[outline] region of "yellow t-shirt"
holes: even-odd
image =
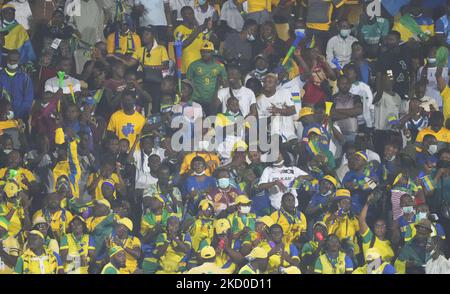
[[[363,240],[362,245],[364,256],[370,247],[372,240],[372,238],[376,238],[372,248],[376,248],[378,252],[379,252],[381,256],[383,261],[385,261],[389,262],[393,259],[394,255],[394,252],[392,248],[391,243],[388,239],[383,241],[381,240],[373,234],[371,230],[369,228],[362,234],[362,238]]]
[[[247,0],[248,8],[248,13],[250,13],[259,12],[267,9],[270,13],[272,10],[272,6],[276,6],[278,5],[280,1],[278,0]],[[246,1],[240,0],[241,4],[242,3]]]
[[[165,62],[169,60],[168,54],[166,48],[163,46],[159,45],[154,48],[152,48],[148,53],[148,49],[144,47],[141,47],[136,50],[133,55],[133,58],[137,60],[145,66],[160,66]]]
[[[25,216],[23,207],[19,206],[16,210],[12,216],[9,221],[10,223],[8,231],[9,236],[16,236],[22,229],[22,221],[24,220]],[[0,206],[0,216],[2,216],[6,217],[9,213],[12,208],[12,207],[8,206],[7,203],[2,203]]]
[[[41,209],[34,214],[32,219],[34,220],[38,217],[43,217],[48,221],[50,222],[50,226],[55,238],[60,239],[63,235],[67,233],[67,229],[69,228],[69,223],[72,221],[73,217],[72,213],[70,211],[61,209],[55,212],[53,215],[45,214],[43,210]]]
[[[85,257],[89,263],[89,251],[95,250],[93,238],[87,234],[82,235],[81,239],[77,241],[73,234],[67,234],[62,237],[60,251],[67,250],[68,252],[66,259],[63,263],[65,264],[65,272],[69,274],[88,274],[88,266],[81,266],[80,261],[81,257]]]
[[[15,238],[11,236],[7,236],[6,238],[2,240],[3,249],[8,255],[18,257],[20,254],[20,247],[19,243],[16,238]],[[0,274],[12,274],[14,270],[14,266],[10,267],[3,261],[0,256]]]
[[[446,143],[450,143],[450,130],[446,129],[448,128],[443,127],[437,132],[433,131],[429,126],[428,128],[424,129],[419,132],[415,141],[421,143],[423,140],[424,136],[429,134],[434,135],[439,142]]]
[[[182,49],[182,73],[185,74],[190,64],[197,60],[201,58],[200,50],[204,42],[204,34],[200,33],[192,43],[187,47]],[[194,30],[190,29],[183,25],[179,25],[174,32],[175,39],[177,39],[178,34],[182,34],[182,39],[185,40],[192,34]]]
[[[121,268],[120,271],[121,274],[131,274],[135,272],[138,266],[138,262],[136,258],[135,258],[127,252],[125,252],[126,260],[126,264],[125,268]],[[133,236],[129,236],[125,242],[123,248],[133,249],[137,247],[141,248],[141,243],[139,239]],[[110,248],[114,245],[115,246],[120,246],[119,244],[115,244],[115,243],[111,241],[109,245],[109,249]]]
[[[202,157],[205,161],[207,165],[207,169],[206,167],[205,173],[207,176],[211,176],[214,172],[214,170],[208,167],[208,162],[211,161],[215,162],[217,166],[220,164],[220,160],[218,156],[216,154],[208,153],[202,153],[194,152],[188,154],[184,156],[182,164],[180,168],[180,174],[182,175],[186,173],[190,168],[190,165],[193,159],[198,156]]]
[[[63,268],[61,261],[57,257],[52,251],[46,250],[44,254],[40,256],[38,256],[29,249],[28,249],[18,258],[17,263],[15,268],[15,272],[21,274],[57,274],[59,270]]]
[[[116,53],[115,42],[115,33],[112,33],[108,36],[107,41],[107,53],[110,54],[114,54]],[[128,36],[123,36],[121,34],[119,38],[120,54],[126,54],[127,50],[128,42]],[[141,48],[141,42],[140,38],[137,34],[133,33],[132,32],[132,37],[134,44],[134,48],[133,53],[140,48]]]
[[[284,234],[284,242],[290,244],[294,240],[307,231],[307,221],[305,216],[302,212],[298,211],[299,218],[297,214],[293,220],[289,221],[285,214],[279,210],[272,213],[271,218],[273,219],[274,223],[278,224],[282,227]]]
[[[117,174],[115,173],[113,173],[109,179],[102,179],[99,181],[95,190],[95,198],[96,200],[100,200],[104,199],[102,192],[102,186],[105,181],[110,181],[114,183],[114,185],[120,184],[119,183],[119,178]],[[97,176],[93,173],[89,175],[87,183],[87,186],[89,186],[93,183],[94,179]],[[116,193],[114,191],[114,197],[116,197]]]
[[[112,116],[108,124],[107,130],[113,132],[117,135],[119,139],[128,139],[130,148],[132,147],[137,137],[141,132],[145,124],[145,117],[139,113],[135,111],[132,115],[125,114],[123,110],[120,110],[115,112]]]
[[[446,86],[444,90],[441,93],[443,104],[444,123],[444,126],[446,121],[450,116],[450,87]]]
[[[15,180],[19,185],[22,190],[24,190],[28,191],[28,186],[24,183],[23,179],[23,175],[27,180],[29,184],[30,183],[36,180],[35,176],[34,175],[30,170],[22,168],[18,168],[17,170],[17,174],[15,178]],[[0,178],[4,178],[5,176],[5,174],[8,170],[8,168],[1,168],[0,171]]]
[[[337,219],[333,222],[328,221],[331,215],[328,212],[325,216],[323,221],[327,224],[328,230],[328,234],[334,234],[341,240],[348,239],[352,241],[354,246],[354,253],[359,255],[360,249],[356,237],[356,235],[360,230],[358,218],[354,217],[350,218],[348,215],[342,216]]]

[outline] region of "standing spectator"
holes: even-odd
[[[338,25],[339,35],[334,36],[328,41],[326,49],[326,54],[327,60],[331,67],[336,69],[336,66],[333,62],[334,59],[337,59],[341,67],[342,68],[348,64],[351,60],[352,46],[353,43],[358,41],[356,38],[350,35],[351,32],[350,25],[347,20],[341,20]]]

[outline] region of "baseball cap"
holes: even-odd
[[[133,229],[133,225],[132,221],[128,218],[123,218],[119,220],[118,219],[117,224],[125,225],[124,226],[130,231],[134,230]]]
[[[226,219],[218,219],[214,225],[214,227],[216,234],[222,234],[226,232],[227,230],[231,228],[229,221]]]
[[[119,246],[115,246],[113,247],[109,250],[109,254],[110,258],[117,254],[118,253],[122,251],[123,251],[125,250],[121,247]]]
[[[273,219],[269,216],[263,216],[258,218],[257,217],[256,222],[260,222],[265,224],[266,226],[270,228],[274,223]]]
[[[332,183],[336,189],[338,183],[336,179],[332,176],[331,175],[327,175],[323,177],[323,180],[326,180]]]
[[[261,247],[255,247],[246,257],[253,260],[258,258],[263,259],[267,258],[268,256],[267,252]]]
[[[338,200],[340,200],[346,198],[350,198],[351,196],[351,192],[347,189],[338,189],[336,192],[336,196],[334,197]]]
[[[45,240],[45,238],[43,234],[41,232],[37,230],[33,230],[29,232],[30,236],[31,234],[36,235],[40,237],[44,240]]]
[[[16,10],[15,6],[12,4],[6,4],[2,6],[1,9],[2,10],[9,9],[7,8],[11,9]]]
[[[205,41],[202,46],[201,49],[203,51],[214,51],[215,49],[214,50],[214,45],[213,43],[209,41]]]
[[[245,195],[241,195],[237,197],[235,201],[236,204],[248,204],[252,202],[252,200],[251,200]]]
[[[48,224],[47,220],[42,216],[40,216],[36,217],[33,221],[33,227],[39,224]]]
[[[366,161],[368,161],[368,157],[367,153],[362,151],[359,151],[354,154],[358,155]]]
[[[207,246],[203,248],[202,248],[200,252],[200,254],[201,258],[205,259],[209,259],[215,257],[216,255],[215,249],[211,246]]]
[[[301,274],[301,272],[299,268],[295,266],[290,266],[288,267],[283,269],[282,272],[282,273],[287,274]]]
[[[305,107],[301,108],[301,109],[299,113],[299,117],[301,118],[309,115],[313,115],[314,114],[314,110],[310,107]]]

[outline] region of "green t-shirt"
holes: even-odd
[[[200,103],[208,102],[212,102],[214,97],[216,88],[217,78],[220,74],[222,81],[227,81],[227,76],[224,65],[213,59],[210,63],[205,63],[201,59],[192,63],[189,67],[187,73],[187,79],[191,81],[194,85],[193,100]]]
[[[366,24],[361,27],[361,31],[364,41],[369,45],[377,45],[380,41],[381,38],[386,36],[389,32],[390,28],[389,21],[386,19],[380,17],[379,16],[374,24]]]

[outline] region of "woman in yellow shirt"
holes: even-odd
[[[69,224],[69,232],[62,237],[60,244],[60,253],[62,261],[64,264],[65,272],[69,274],[88,274],[89,264],[95,261],[95,252],[94,239],[87,233],[86,222],[81,216],[75,216]]]

